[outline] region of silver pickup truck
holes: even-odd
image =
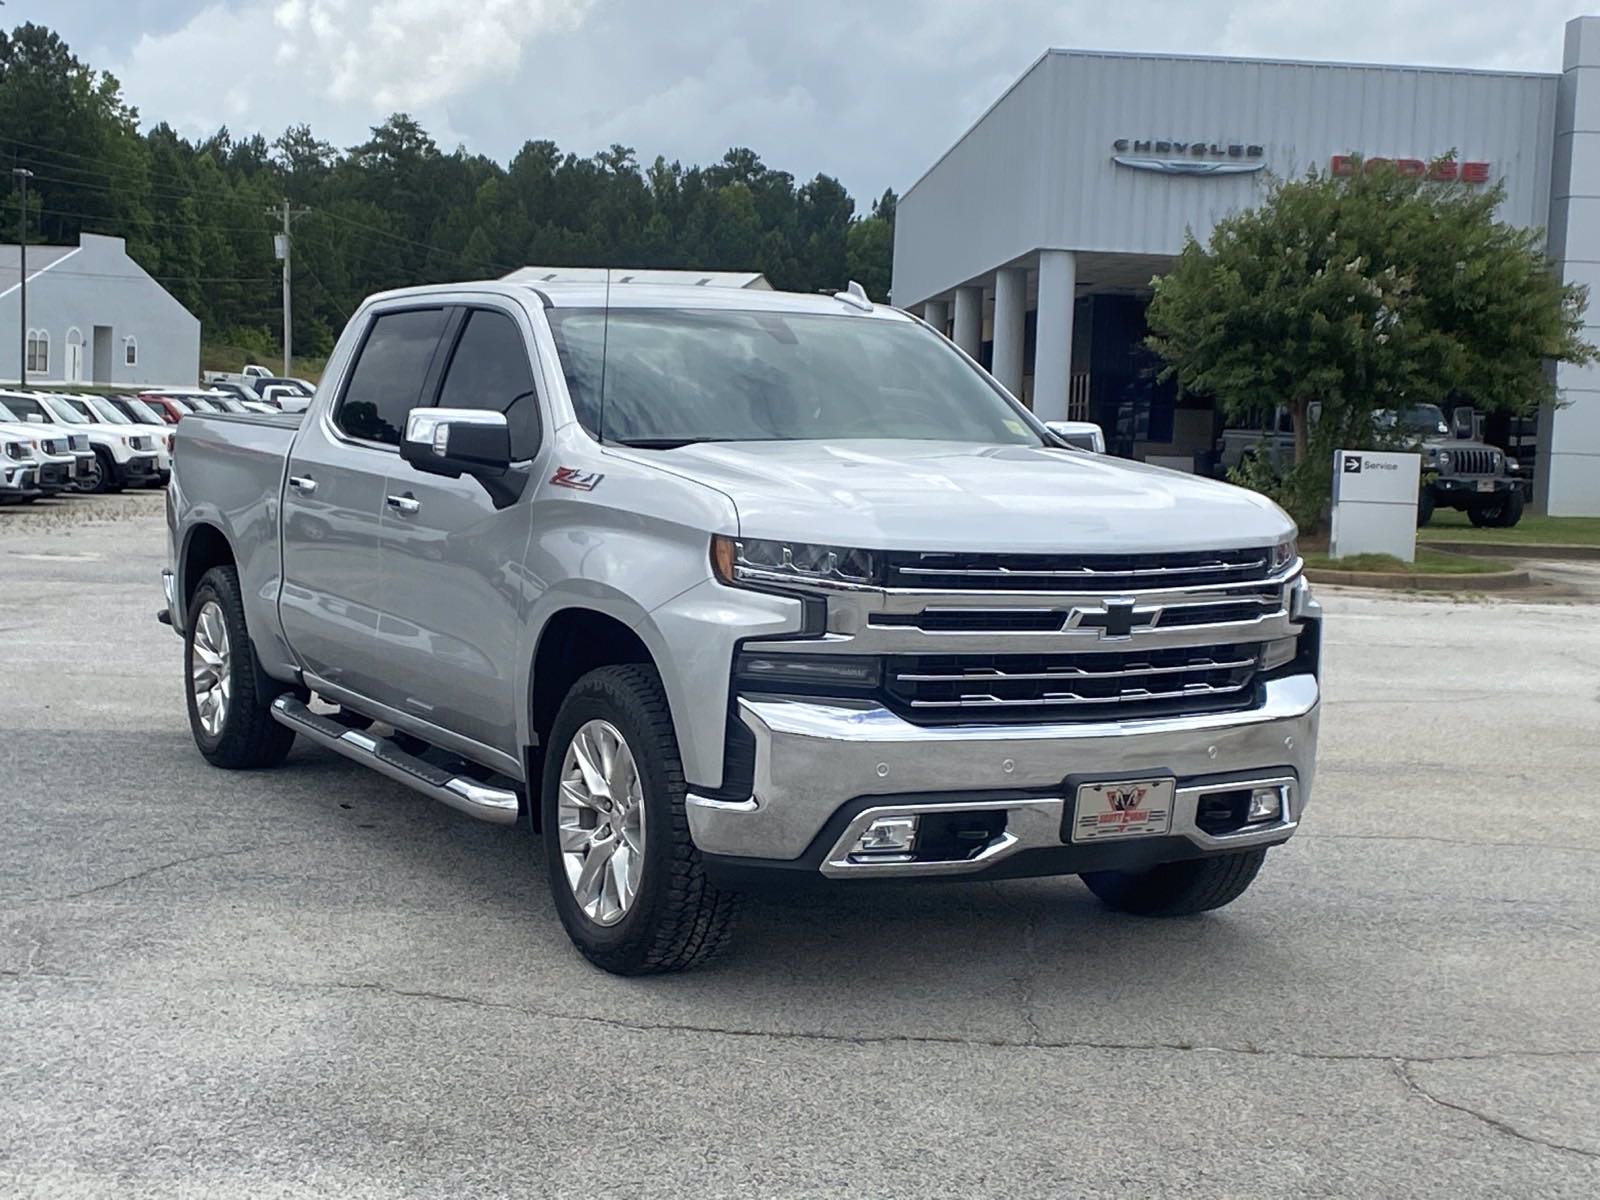
[[[1294,833],[1313,786],[1321,612],[1302,576],[1291,520],[1265,498],[1227,485],[1076,450],[1061,443],[945,337],[854,289],[834,297],[626,284],[530,286],[484,282],[375,295],[351,319],[304,418],[199,413],[177,426],[164,617],[182,637],[192,733],[204,758],[225,769],[278,765],[297,735],[478,818],[539,829],[555,906],[572,940],[591,961],[619,974],[684,969],[725,942],[740,892],[757,883],[1078,874],[1111,908],[1145,915],[1194,913],[1229,903],[1252,882],[1268,849]]]

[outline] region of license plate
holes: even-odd
[[[1476,486],[1477,491],[1483,493],[1489,493],[1495,491],[1495,485],[1493,480],[1487,479],[1477,481]]]
[[[1081,784],[1077,791],[1070,840],[1075,843],[1165,835],[1170,833],[1176,781],[1171,778],[1096,782]]]

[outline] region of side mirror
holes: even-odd
[[[419,471],[452,477],[469,474],[479,478],[496,478],[504,475],[511,466],[510,430],[504,413],[485,410],[450,408],[423,408],[409,412],[400,451],[403,459]]]
[[[1455,407],[1452,414],[1452,436],[1457,440],[1474,440],[1476,433],[1476,415],[1473,408],[1467,406]]]

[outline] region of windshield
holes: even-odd
[[[125,397],[116,402],[117,407],[123,409],[136,423],[162,425],[167,424],[152,408],[141,399]]]
[[[1399,412],[1399,425],[1402,432],[1429,435],[1449,433],[1449,426],[1440,407],[1433,404],[1416,404],[1408,406]],[[1380,429],[1393,430],[1396,424],[1396,411],[1383,409],[1374,416]]]
[[[913,323],[846,316],[716,310],[611,309],[609,323],[601,309],[552,309],[549,316],[578,419],[600,441],[664,447],[700,441],[916,439],[1033,446],[1043,444],[1024,416],[938,336]],[[602,355],[604,359],[604,413],[601,408]]]
[[[58,397],[50,396],[41,397],[41,402],[48,408],[49,412],[59,418],[64,424],[85,425],[90,423],[89,419],[77,410],[68,402]]]
[[[109,401],[100,397],[88,397],[85,401],[88,407],[101,421],[111,424],[128,424],[128,417]]]
[[[0,402],[0,422],[16,424],[21,424],[25,423],[19,415],[11,409],[7,407],[5,402]]]

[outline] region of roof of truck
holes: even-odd
[[[439,298],[454,294],[487,293],[526,296],[531,292],[550,308],[600,308],[608,306],[614,309],[660,308],[669,309],[714,309],[891,317],[909,321],[908,315],[884,303],[863,308],[860,301],[835,295],[645,283],[623,284],[585,281],[538,283],[484,281],[401,289],[380,294],[372,299]]]

